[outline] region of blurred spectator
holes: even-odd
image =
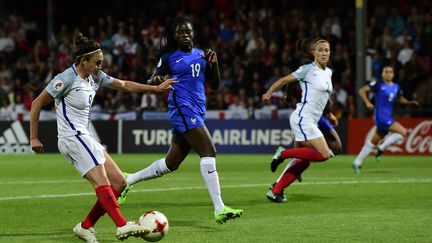
[[[208,94],[208,109],[225,109],[238,101],[247,109],[260,109],[259,93],[276,79],[294,71],[290,69],[305,63],[304,58],[296,53],[295,46],[297,38],[321,36],[329,40],[332,46],[332,65],[335,90],[334,96],[343,109],[340,114],[355,115],[356,82],[365,82],[355,80],[355,14],[349,1],[315,2],[316,8],[309,8],[308,2],[277,1],[209,1],[193,8],[183,8],[174,1],[142,2],[143,9],[138,8],[123,15],[119,6],[125,2],[114,0],[113,4],[104,6],[104,13],[68,21],[74,11],[63,13],[64,20],[54,15],[54,39],[46,41],[44,10],[9,9],[3,4],[4,21],[0,26],[0,79],[1,85],[0,102],[7,96],[11,104],[19,95],[26,110],[30,109],[31,100],[44,88],[44,83],[62,70],[73,64],[71,37],[79,31],[85,32],[99,41],[104,51],[104,69],[109,75],[117,77],[124,76],[142,83],[149,78],[157,61],[163,27],[172,17],[182,14],[190,15],[193,21],[199,23],[196,30],[199,34],[195,41],[200,48],[213,48],[217,50],[221,71],[221,84],[218,92]],[[380,79],[382,66],[391,64],[395,71],[395,80],[401,84],[408,97],[417,95],[426,101],[421,104],[430,104],[430,92],[425,92],[432,81],[431,67],[432,53],[432,15],[430,11],[431,4],[427,1],[413,0],[408,3],[377,1],[369,1],[366,44],[372,57],[371,69],[374,79]],[[117,92],[101,90],[94,103],[95,109],[111,113],[144,109],[166,111],[166,96],[150,97],[128,95]],[[286,107],[283,91],[274,95],[273,106],[280,108]],[[135,1],[135,5],[140,6],[141,2]]]

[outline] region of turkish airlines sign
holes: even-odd
[[[396,154],[403,154],[432,155],[432,119],[426,119],[397,119],[397,121],[403,125],[408,131],[407,136],[401,141],[386,148],[385,153]],[[375,127],[372,119],[350,119],[348,127],[348,154],[358,154],[366,140],[369,140],[374,133],[376,128]]]

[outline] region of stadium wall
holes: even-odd
[[[288,120],[206,120],[207,126],[219,153],[243,153],[247,154],[264,153],[273,153],[277,146],[292,147],[294,142]],[[119,120],[115,121],[92,121],[93,135],[112,153],[163,153],[168,150],[171,138],[170,124],[167,120],[151,121],[128,121]],[[400,154],[413,154],[432,155],[432,119],[397,119],[408,128],[408,136],[399,144],[389,148],[389,153]],[[13,122],[0,122],[0,154],[9,153],[32,153],[29,138],[29,121],[15,121]],[[359,152],[368,134],[372,133],[373,123],[372,119],[352,119],[341,121],[336,129],[341,138],[344,149],[343,153],[355,154]],[[39,127],[40,139],[44,144],[46,153],[57,153],[56,121],[41,121]]]

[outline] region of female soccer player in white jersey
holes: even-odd
[[[116,237],[122,241],[130,236],[141,237],[148,233],[147,229],[133,222],[127,222],[120,210],[116,199],[127,185],[119,168],[103,147],[94,138],[89,130],[90,118],[90,108],[97,90],[101,87],[107,87],[129,92],[145,92],[149,91],[160,92],[170,89],[175,80],[170,79],[156,87],[118,79],[109,76],[101,71],[103,59],[103,54],[98,43],[85,37],[80,32],[75,38],[75,51],[76,59],[74,65],[63,72],[54,77],[38,97],[32,102],[30,126],[31,146],[36,153],[44,153],[43,145],[38,138],[38,125],[41,108],[54,100],[57,114],[58,140],[58,146],[59,150],[84,178],[88,180],[94,188],[98,199],[86,218],[75,226],[73,231],[76,236],[87,242],[97,242],[93,227],[99,218],[107,212],[117,227]]]
[[[318,122],[323,113],[331,93],[333,89],[331,80],[332,72],[327,66],[330,55],[330,46],[329,42],[321,38],[315,38],[310,46],[310,49],[302,50],[305,53],[312,52],[314,59],[312,63],[300,66],[296,71],[288,75],[277,80],[262,97],[263,102],[268,102],[271,98],[272,93],[283,85],[299,80],[302,91],[302,98],[296,109],[292,114],[290,118],[290,125],[295,137],[295,148],[291,149],[278,148],[272,159],[271,166],[271,170],[275,171],[278,165],[282,163],[287,158],[298,158],[294,162],[275,185],[267,196],[276,202],[282,201],[282,190],[293,182],[305,170],[309,167],[311,161],[326,161],[332,154],[322,132],[318,128]]]
[[[153,179],[174,171],[179,167],[191,150],[193,148],[200,157],[200,168],[202,176],[207,185],[209,193],[213,203],[216,222],[221,223],[242,216],[243,210],[239,209],[234,209],[225,205],[221,196],[218,173],[216,169],[216,151],[204,122],[206,107],[206,101],[204,85],[207,81],[213,90],[217,90],[219,86],[219,72],[216,52],[209,50],[205,51],[193,47],[193,41],[194,33],[191,21],[184,17],[177,17],[165,30],[165,36],[166,44],[161,51],[161,56],[154,75],[149,81],[158,82],[168,76],[176,78],[179,82],[174,84],[168,98],[169,118],[173,128],[173,133],[170,147],[165,158],[161,158],[142,170],[127,176],[127,182],[131,185],[140,181]],[[124,204],[127,189],[118,201]]]

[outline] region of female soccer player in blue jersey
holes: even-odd
[[[377,151],[376,156],[379,158],[386,147],[396,143],[404,138],[407,133],[407,129],[398,122],[393,119],[393,108],[396,101],[405,105],[412,105],[419,106],[418,102],[414,100],[408,100],[402,96],[402,91],[399,85],[393,82],[394,74],[394,69],[390,66],[384,66],[382,72],[382,81],[379,82],[373,81],[362,87],[359,91],[360,96],[369,110],[374,110],[374,122],[376,127],[376,131],[370,140],[365,143],[360,152],[352,164],[353,168],[357,174],[360,174],[362,163],[366,156],[368,156],[372,149],[376,147]],[[375,93],[375,105],[370,102],[368,98],[368,93],[372,91]],[[384,141],[381,145],[377,146],[379,143],[390,131],[391,133]]]
[[[80,174],[91,183],[95,190],[98,199],[86,218],[75,226],[73,231],[76,236],[87,242],[97,243],[97,239],[93,227],[101,216],[107,212],[117,227],[116,238],[123,240],[131,236],[142,237],[150,231],[134,222],[127,222],[120,210],[116,200],[127,184],[120,170],[101,144],[95,140],[90,130],[90,109],[97,90],[101,87],[107,87],[128,92],[140,92],[153,91],[160,92],[170,89],[175,80],[171,79],[164,82],[157,87],[114,78],[101,71],[103,60],[103,54],[99,44],[95,41],[87,38],[80,33],[75,38],[75,53],[76,59],[74,65],[54,77],[42,92],[32,103],[30,123],[31,148],[38,153],[44,153],[43,145],[38,138],[38,125],[41,108],[55,100],[56,113],[57,117],[58,141],[59,150],[71,164],[73,164]]]
[[[158,83],[167,77],[176,78],[179,82],[174,84],[168,98],[169,119],[173,128],[171,145],[165,158],[159,159],[146,168],[133,174],[129,174],[126,179],[128,184],[132,185],[140,181],[156,178],[176,170],[184,160],[192,148],[200,155],[200,163],[201,173],[205,181],[214,206],[215,222],[224,223],[228,220],[239,217],[244,211],[240,209],[233,209],[225,205],[221,197],[218,173],[216,169],[216,150],[209,133],[204,123],[204,118],[206,111],[206,101],[204,85],[207,81],[213,90],[217,90],[219,86],[219,70],[216,52],[209,50],[205,51],[193,47],[194,30],[191,21],[184,17],[179,17],[173,20],[172,24],[166,27],[164,38],[167,44],[161,50],[161,55],[154,74],[150,79],[149,83]],[[127,190],[118,201],[123,204]]]

